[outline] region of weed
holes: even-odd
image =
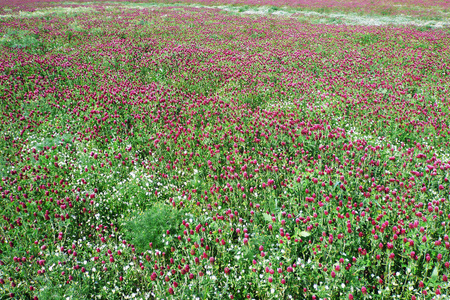
[[[180,212],[170,207],[160,203],[153,206],[134,219],[127,221],[125,225],[126,233],[127,238],[135,245],[136,249],[142,251],[149,248],[149,243],[152,242],[155,249],[162,249],[164,245],[161,240],[163,235],[168,231],[173,234],[179,231],[179,225],[181,224],[182,216]]]

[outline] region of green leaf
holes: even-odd
[[[432,281],[436,281],[438,279],[439,273],[438,265],[436,265],[433,270],[432,274],[431,275],[431,279]]]
[[[269,222],[272,222],[272,217],[268,214],[264,213],[263,216],[264,219]]]
[[[337,181],[333,188],[333,192],[336,188],[337,187],[339,187],[341,183],[339,180],[338,183]]]
[[[306,231],[302,231],[298,228],[295,228],[295,232],[294,236],[297,237],[307,237],[311,235],[311,233]]]

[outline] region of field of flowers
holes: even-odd
[[[322,13],[339,12],[354,13],[373,16],[396,16],[400,15],[409,16],[414,16],[415,18],[438,19],[448,18],[450,13],[450,2],[447,0],[313,0],[217,0],[154,0],[149,2],[141,0],[95,0],[97,4],[105,3],[109,5],[116,3],[127,4],[151,4],[194,5],[198,7],[200,5],[220,7],[226,6],[236,8],[242,11],[246,9],[262,8],[268,8],[275,11],[283,10],[306,12],[317,12]],[[0,3],[0,14],[5,7],[7,11],[32,11],[38,8],[47,7],[53,3],[61,3],[65,5],[76,4],[91,4],[95,2],[88,0],[72,0],[70,1],[58,0],[20,0],[2,0]]]
[[[304,18],[241,14],[220,9],[185,5],[163,6],[131,6],[110,3],[82,4],[58,3],[25,15],[4,7],[0,19],[0,299],[445,299],[450,293],[450,208],[450,31],[445,28],[313,24]]]

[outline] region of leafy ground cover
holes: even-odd
[[[449,188],[450,35],[446,30],[417,27],[353,26],[338,24],[312,24],[305,19],[244,15],[216,8],[198,8],[191,6],[132,7],[121,4],[96,3],[82,6],[45,4],[47,10],[1,17],[0,86],[0,195],[0,293],[2,298],[33,299],[128,299],[132,298],[179,299],[417,299],[444,298],[450,293]]]

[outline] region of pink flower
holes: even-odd
[[[365,294],[367,293],[367,289],[364,285],[361,289],[361,291],[364,295]]]

